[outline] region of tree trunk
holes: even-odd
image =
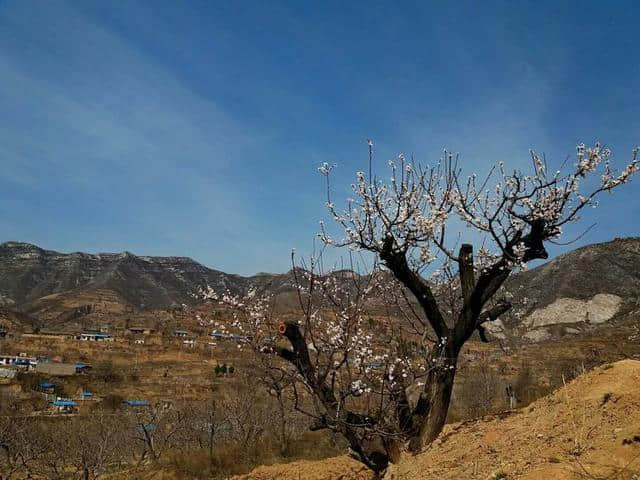
[[[154,462],[158,459],[154,446],[154,443],[153,438],[148,431],[146,426],[142,424],[142,427],[149,452]]]
[[[445,347],[446,355],[444,363],[435,367],[432,373],[427,378],[425,388],[419,399],[414,412],[414,426],[413,436],[409,440],[409,448],[411,452],[418,453],[422,448],[435,440],[441,432],[445,424],[452,394],[457,365],[457,358],[459,350],[455,345]]]
[[[209,462],[211,471],[213,471],[214,463],[214,435],[215,435],[214,431],[213,424],[209,427],[209,440],[208,438],[209,444]]]
[[[384,444],[384,438],[376,434],[369,440],[362,439],[351,427],[347,427],[341,432],[347,440],[350,446],[351,451],[350,455],[363,463],[374,472],[376,478],[385,471],[389,464],[390,460],[386,447]]]
[[[280,452],[282,456],[286,456],[289,452],[289,448],[286,431],[286,415],[284,403],[282,398],[279,393],[277,400],[278,400],[279,412],[280,441],[281,443],[280,448]]]
[[[441,379],[437,380],[433,388],[433,394],[431,398],[431,404],[429,413],[427,417],[420,427],[418,435],[410,440],[410,450],[415,453],[419,452],[424,446],[429,444],[435,440],[441,432],[445,424],[447,416],[453,388],[455,375],[453,370],[444,374]]]

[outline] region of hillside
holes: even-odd
[[[0,301],[6,305],[27,306],[44,297],[64,292],[79,292],[89,290],[110,290],[121,296],[123,300],[137,309],[159,308],[195,302],[192,295],[201,285],[210,285],[220,291],[227,290],[238,291],[246,286],[247,279],[238,275],[231,275],[205,267],[187,257],[157,257],[137,256],[127,252],[115,254],[109,253],[94,254],[78,253],[65,254],[43,249],[31,244],[12,242],[0,244]]]
[[[277,295],[279,308],[287,310],[295,307],[297,298],[293,292],[294,278],[293,272],[278,274],[261,273],[248,277],[223,272],[206,267],[187,257],[163,257],[137,256],[128,252],[90,254],[78,252],[66,254],[44,249],[28,243],[7,242],[0,244],[0,306],[6,311],[20,312],[28,315],[29,322],[16,322],[31,326],[36,323],[40,326],[62,328],[71,321],[75,327],[84,318],[83,324],[105,320],[110,316],[197,304],[201,301],[194,295],[203,286],[209,285],[218,293],[230,292],[239,294],[251,288]]]
[[[640,304],[640,238],[626,238],[585,246],[565,253],[538,267],[512,276],[507,283],[507,288],[515,297],[513,312],[501,320],[488,325],[488,329],[499,338],[522,338],[529,341],[539,341],[570,334],[577,334],[611,321],[630,311],[637,309]]]
[[[295,308],[296,298],[292,290],[294,282],[292,272],[281,274],[260,274],[248,277],[226,273],[206,267],[187,257],[159,257],[137,256],[127,252],[94,254],[80,253],[62,254],[25,243],[7,242],[0,245],[0,306],[27,314],[45,326],[53,324],[60,326],[88,315],[87,320],[108,320],[109,315],[169,308],[197,303],[193,295],[202,285],[210,285],[220,293],[228,290],[237,293],[253,288],[277,295],[279,307],[285,310]],[[514,275],[508,281],[508,290],[515,295],[516,306],[511,314],[486,326],[494,337],[535,342],[584,332],[638,307],[640,300],[640,238],[627,238],[583,247],[566,253],[534,269]]]
[[[547,306],[560,297],[568,297],[585,300],[593,296],[594,292],[612,294],[625,298],[637,298],[640,294],[640,238],[617,238],[608,242],[589,245],[569,251],[536,268],[518,274],[511,278],[510,285],[512,289],[522,288],[528,292],[536,292],[531,295],[532,302],[528,306],[530,310]]]
[[[388,480],[446,480],[502,478],[506,480],[531,480],[542,479],[575,480],[587,478],[631,479],[632,475],[640,473],[640,361],[625,360],[598,368],[523,409],[477,420],[447,425],[438,439],[428,450],[416,456],[405,455],[399,463],[391,467],[384,478]],[[297,462],[258,468],[248,475],[236,477],[237,480],[296,480],[300,478],[319,480],[351,480],[369,478],[356,462],[344,457],[316,462]],[[341,466],[342,470],[338,477],[335,473]]]

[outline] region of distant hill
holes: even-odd
[[[247,278],[210,269],[186,257],[157,257],[137,256],[127,252],[97,254],[75,253],[65,254],[43,249],[27,243],[7,242],[0,245],[0,302],[7,306],[25,307],[44,297],[65,292],[75,292],[99,290],[112,290],[135,309],[150,309],[194,303],[192,295],[201,285],[210,285],[217,290],[239,292],[249,283]]]
[[[168,308],[199,303],[193,295],[201,286],[209,285],[219,293],[225,292],[240,293],[252,288],[278,295],[278,302],[284,310],[295,307],[294,272],[279,274],[262,273],[249,277],[231,274],[208,268],[187,257],[159,257],[137,256],[127,252],[94,254],[80,253],[66,254],[48,250],[27,243],[7,242],[0,245],[0,306],[6,311],[18,311],[29,316],[25,319],[57,320],[61,324],[98,311],[117,314]],[[512,314],[489,326],[491,334],[499,338],[521,336],[532,341],[542,340],[560,334],[575,333],[608,320],[640,304],[640,238],[625,238],[579,248],[559,256],[532,270],[514,275],[508,280],[508,290],[515,293],[517,306]]]
[[[531,298],[536,302],[529,307],[544,307],[563,297],[582,299],[588,299],[598,293],[614,294],[623,298],[640,298],[640,238],[618,238],[609,242],[588,245],[565,253],[534,269],[513,276],[509,281],[512,288],[523,288],[531,292]]]
[[[505,335],[521,336],[534,342],[565,334],[576,334],[640,308],[640,238],[618,238],[612,241],[585,246],[565,253],[538,267],[512,276],[507,283],[509,292],[514,293],[517,306],[512,314],[488,327],[498,336]]]

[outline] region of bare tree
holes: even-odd
[[[221,402],[221,408],[224,412],[228,427],[227,435],[231,437],[231,440],[237,444],[240,451],[249,454],[263,437],[267,430],[270,422],[271,414],[263,398],[260,397],[260,392],[253,388],[248,387],[238,386],[231,394]]]
[[[57,440],[65,446],[65,458],[81,480],[96,480],[108,472],[110,468],[117,468],[124,462],[125,452],[122,448],[123,438],[122,434],[124,423],[116,416],[97,413],[88,418],[75,419],[67,425],[66,435],[62,435]]]
[[[479,353],[475,359],[472,366],[467,367],[465,374],[455,390],[454,395],[456,410],[460,411],[464,415],[463,419],[472,418],[477,418],[492,413],[497,406],[495,401],[500,400],[499,406],[504,407],[503,394],[500,394],[504,388],[503,384],[505,383],[493,369],[488,354],[484,353]]]
[[[25,422],[14,415],[7,409],[0,408],[0,473],[9,479],[23,470],[24,464],[26,460],[22,448],[22,440],[25,427]]]
[[[29,418],[17,408],[8,408],[4,403],[0,408],[0,475],[7,479],[16,478],[30,478],[34,475],[43,474],[43,462],[47,462],[46,455],[51,446],[46,439],[47,425],[41,424],[34,418]],[[54,472],[46,478],[56,478],[56,473]],[[57,465],[62,467],[62,462],[58,460]]]
[[[211,470],[213,470],[215,462],[215,448],[220,434],[224,429],[226,425],[212,391],[212,398],[193,406],[191,421],[187,425],[187,430],[186,435],[188,435],[192,443],[196,445],[201,449],[205,449],[207,453]]]
[[[390,183],[381,182],[372,172],[372,143],[369,143],[369,172],[358,172],[353,187],[354,197],[341,212],[332,201],[329,181],[333,167],[324,163],[319,170],[327,179],[327,209],[345,236],[337,241],[323,225],[320,236],[325,244],[350,249],[349,269],[323,273],[321,258],[313,258],[303,269],[293,268],[303,318],[282,320],[274,316],[270,300],[250,291],[245,297],[219,296],[209,288],[203,294],[235,308],[234,322],[219,326],[246,336],[246,343],[259,355],[276,355],[281,361],[277,367],[287,379],[297,399],[312,397],[313,407],[307,410],[300,401],[295,406],[314,418],[313,429],[328,429],[345,436],[353,455],[376,472],[382,472],[404,448],[416,452],[439,435],[447,417],[460,350],[476,331],[486,340],[484,324],[496,320],[511,308],[511,301],[500,292],[509,275],[534,260],[548,258],[544,243],[557,241],[566,225],[578,221],[583,208],[595,205],[595,196],[627,182],[638,169],[637,150],[633,150],[632,159],[620,173],[614,173],[609,163],[610,151],[597,144],[591,149],[579,144],[575,164],[564,163],[558,171],[549,172],[544,156],[531,152],[531,173],[507,172],[500,163],[481,181],[475,174],[464,179],[457,158],[447,152],[435,167],[422,166],[401,156],[390,164]],[[354,274],[353,250],[373,253],[377,263],[364,275]],[[458,243],[464,236],[477,241],[476,254],[471,243]],[[272,339],[277,328],[285,342]],[[588,177],[601,174],[596,183]],[[450,239],[451,228],[459,232]]]
[[[20,445],[19,449],[24,460],[22,471],[29,479],[34,474],[37,478],[41,476],[53,480],[62,479],[67,476],[68,461],[66,457],[65,443],[60,441],[69,431],[63,423],[67,420],[51,419],[33,419],[28,423],[28,427],[19,438]]]
[[[288,372],[282,370],[277,357],[270,355],[260,355],[259,361],[252,365],[253,376],[258,379],[269,395],[269,404],[276,408],[271,418],[271,428],[279,443],[279,454],[286,457],[290,452],[291,443],[300,430],[299,419],[300,414],[294,410],[293,380]]]
[[[133,443],[139,454],[138,460],[139,464],[148,460],[154,462],[159,461],[166,451],[183,448],[182,438],[192,417],[192,412],[190,408],[182,406],[176,408],[159,403],[153,405],[133,408],[127,413],[128,431],[128,439]]]

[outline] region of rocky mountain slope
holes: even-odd
[[[570,251],[534,269],[514,275],[507,281],[508,289],[515,297],[513,313],[502,320],[488,325],[488,329],[497,337],[518,336],[534,342],[566,334],[576,334],[586,329],[590,329],[640,308],[640,238],[623,238],[604,243],[593,244]]]
[[[98,254],[75,253],[65,254],[43,249],[27,243],[7,242],[0,245],[0,306],[38,318],[63,320],[74,319],[100,308],[105,312],[116,313],[164,308],[197,302],[193,295],[202,285],[209,285],[219,292],[229,291],[239,293],[251,287],[279,295],[279,302],[288,309],[294,307],[293,276],[291,272],[283,274],[260,274],[250,277],[229,274],[206,267],[187,257],[159,257],[137,256],[127,252]],[[512,276],[508,282],[508,290],[515,295],[517,305],[513,314],[487,326],[491,333],[498,338],[517,337],[537,341],[560,335],[578,333],[637,308],[640,301],[640,238],[626,238],[579,248],[559,256],[535,269]]]
[[[0,303],[22,307],[50,295],[65,292],[77,292],[91,290],[110,290],[116,293],[132,306],[139,309],[167,307],[195,301],[192,295],[201,285],[210,285],[219,290],[240,291],[249,280],[238,275],[233,275],[207,268],[187,257],[157,257],[137,256],[127,252],[115,254],[95,254],[77,253],[65,254],[43,249],[31,244],[12,242],[0,244]]]
[[[511,281],[512,287],[522,287],[531,293],[530,297],[533,301],[529,306],[530,310],[549,305],[559,298],[566,297],[585,300],[592,298],[595,293],[612,294],[623,298],[640,297],[640,238],[617,238],[611,242],[593,244],[569,251],[536,268],[514,276]]]

